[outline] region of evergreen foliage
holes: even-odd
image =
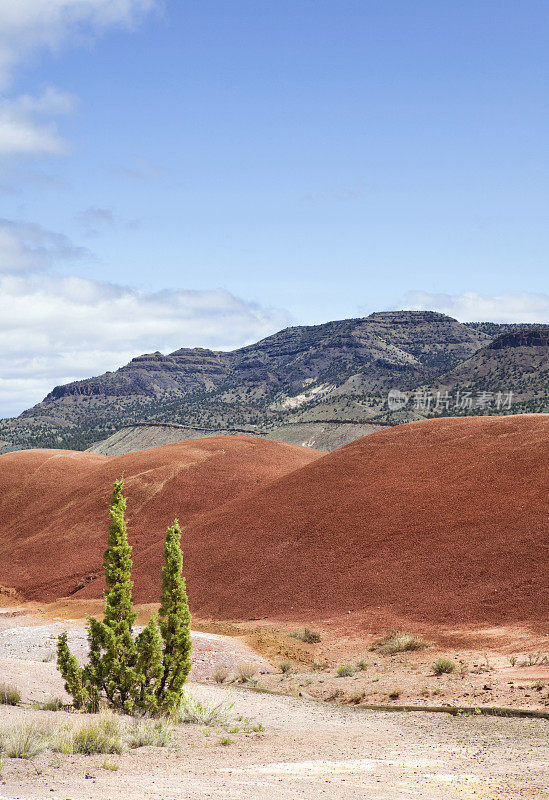
[[[160,613],[160,628],[164,642],[162,665],[162,674],[157,690],[158,704],[165,710],[173,710],[179,703],[183,685],[191,668],[190,655],[191,651],[190,624],[191,619],[186,591],[185,580],[182,576],[182,556],[180,544],[181,532],[178,521],[176,519],[173,525],[167,529],[164,548],[164,565],[162,569],[162,591]]]
[[[133,611],[131,571],[132,563],[124,516],[126,501],[122,494],[123,480],[115,482],[110,505],[111,523],[103,563],[107,588],[105,594],[105,612],[103,622],[89,616],[87,621],[89,652],[88,666],[81,668],[69,649],[66,632],[59,636],[57,666],[64,678],[66,691],[73,696],[74,707],[98,712],[101,698],[112,708],[131,713],[137,710],[149,713],[174,711],[180,703],[183,685],[190,670],[190,616],[184,579],[182,575],[181,532],[177,521],[168,529],[165,542],[160,622],[153,616],[142,632],[135,639],[132,628],[138,615]]]
[[[65,689],[73,698],[73,703],[76,708],[81,708],[88,701],[88,693],[87,689],[84,685],[83,672],[82,668],[78,665],[77,659],[70,653],[67,640],[67,633],[65,632],[58,637],[57,652],[57,666],[65,681]]]

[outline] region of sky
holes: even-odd
[[[290,324],[312,324],[400,308],[437,310],[464,321],[549,322],[548,134],[549,6],[545,0],[392,0],[33,0],[0,0],[0,416],[13,416],[37,402],[55,385],[115,369],[140,353],[194,346],[230,349],[258,340]]]

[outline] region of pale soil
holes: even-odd
[[[34,614],[23,613],[12,616],[9,611],[0,612],[0,681],[11,683],[20,690],[23,702],[41,702],[52,696],[60,697],[67,703],[70,699],[64,692],[62,679],[56,668],[56,637],[63,631],[68,631],[69,647],[81,664],[85,663],[87,652],[86,632],[81,621],[73,620],[55,621],[44,621]],[[237,674],[241,665],[252,665],[259,676],[272,668],[267,661],[255,653],[244,643],[221,635],[192,631],[193,648],[191,680],[202,681],[211,676],[217,667],[222,666],[232,674]]]
[[[422,712],[378,712],[354,706],[311,702],[307,696],[323,696],[341,686],[340,703],[360,690],[361,685],[394,684],[397,676],[404,689],[405,677],[443,688],[447,695],[429,699],[429,703],[439,705],[463,694],[470,678],[430,678],[424,672],[433,659],[433,651],[388,657],[367,653],[368,669],[357,678],[336,678],[333,668],[322,673],[306,671],[305,659],[321,654],[352,660],[358,652],[331,641],[312,646],[288,639],[286,634],[264,631],[263,649],[272,657],[273,665],[251,652],[243,639],[213,634],[195,634],[195,676],[201,682],[188,685],[193,693],[209,701],[233,703],[225,727],[178,726],[173,748],[141,748],[120,756],[72,756],[44,753],[31,762],[5,758],[0,785],[0,800],[120,800],[124,798],[157,800],[217,798],[221,800],[315,800],[321,798],[376,800],[510,800],[547,798],[547,720],[445,715]],[[19,686],[25,702],[43,700],[50,696],[63,696],[62,682],[50,657],[58,631],[68,627],[72,648],[84,656],[84,633],[81,622],[57,621],[41,616],[4,609],[0,617],[0,679]],[[237,685],[217,686],[208,677],[220,661],[236,673],[240,663],[255,661],[257,684],[295,693],[302,692],[303,698],[251,692]],[[67,715],[63,712],[42,712],[27,706],[14,708],[0,705],[0,726],[22,718],[61,722]],[[286,643],[301,672],[281,681],[274,656]],[[475,676],[496,686],[507,668],[502,663],[489,673]],[[522,707],[528,699],[537,703],[538,691],[532,699],[520,695]],[[529,668],[516,668],[515,673],[525,675]],[[105,764],[119,764],[116,771],[105,768]],[[367,702],[379,700],[369,691]],[[231,742],[224,747],[220,741],[227,736]],[[456,656],[459,651],[448,650],[445,655]],[[259,642],[257,629],[251,638]]]
[[[203,698],[233,702],[231,729],[178,726],[175,749],[142,748],[121,756],[69,756],[44,753],[31,763],[10,758],[3,769],[4,782],[0,786],[0,798],[32,800],[85,800],[162,799],[237,798],[241,800],[315,800],[319,798],[386,800],[463,800],[467,798],[506,800],[546,798],[547,754],[546,721],[477,717],[457,718],[439,714],[372,712],[215,686],[193,686],[191,690]],[[0,711],[2,721],[23,717],[63,719],[64,713],[5,708]],[[116,772],[105,768],[104,763],[120,765]],[[232,743],[224,747],[220,740],[228,735]],[[240,715],[250,719],[249,724],[236,720]],[[260,722],[264,731],[252,731]]]

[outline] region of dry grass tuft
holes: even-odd
[[[187,724],[197,724],[209,726],[221,725],[227,722],[229,712],[233,704],[217,703],[210,703],[202,702],[188,692],[184,692],[182,698],[180,709],[176,716],[177,722]]]
[[[49,727],[35,723],[19,722],[13,725],[3,727],[0,731],[0,751],[10,758],[31,759],[35,757],[46,750],[50,745],[52,733]]]
[[[370,648],[371,651],[376,651],[382,654],[392,654],[409,651],[414,651],[426,648],[431,645],[420,637],[416,635],[402,631],[396,630],[392,630],[382,638],[375,642]]]
[[[0,704],[10,705],[14,706],[19,704],[21,699],[19,691],[14,687],[8,684],[4,683],[0,683]]]

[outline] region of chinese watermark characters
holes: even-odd
[[[453,393],[418,389],[410,393],[403,392],[397,389],[391,389],[388,394],[387,402],[390,411],[401,410],[410,403],[411,407],[415,410],[437,413],[450,412],[469,412],[477,409],[483,411],[489,409],[497,411],[511,410],[513,395],[512,391],[503,392],[483,391],[478,392],[457,390]]]

